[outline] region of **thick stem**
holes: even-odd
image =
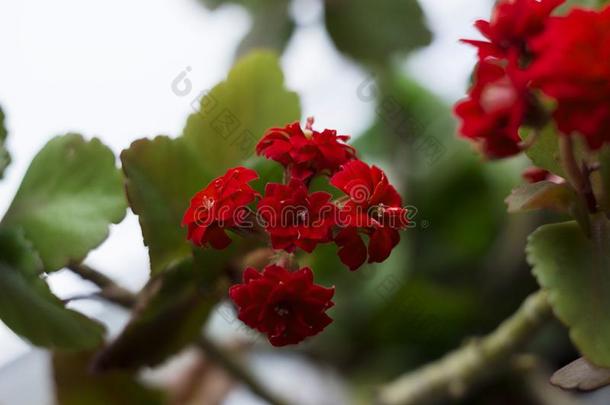
[[[559,135],[559,147],[562,166],[565,172],[568,181],[576,190],[582,198],[590,212],[594,214],[597,210],[597,203],[593,193],[589,177],[590,173],[588,170],[581,170],[577,161],[574,150],[573,140],[571,136]]]
[[[270,392],[262,385],[258,381],[234,356],[224,350],[206,337],[202,335],[196,343],[209,357],[231,375],[234,379],[243,383],[255,394],[272,405],[288,405],[288,403],[278,398]],[[101,291],[99,295],[103,298],[127,309],[131,309],[136,303],[136,295],[125,289],[117,284],[111,279],[96,270],[82,264],[74,264],[67,267],[72,271],[80,276],[84,279],[90,281],[98,286]]]
[[[383,405],[413,405],[441,401],[450,397],[462,397],[474,386],[508,365],[508,361],[538,330],[551,315],[551,309],[544,292],[540,291],[528,297],[517,311],[494,331],[485,337],[472,342],[439,360],[411,373],[406,374],[389,384],[381,388],[378,394],[378,404]]]

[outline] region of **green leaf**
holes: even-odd
[[[186,239],[186,231],[181,228],[181,221],[193,195],[208,184],[212,179],[221,175],[230,167],[240,165],[253,152],[255,144],[268,127],[281,126],[299,119],[300,109],[296,94],[285,90],[277,56],[267,52],[254,53],[238,62],[229,75],[227,80],[218,85],[201,99],[201,110],[189,118],[183,137],[172,139],[165,137],[134,142],[121,156],[127,179],[127,191],[132,209],[139,217],[145,243],[148,247],[151,260],[152,273],[156,274],[179,263],[191,254],[190,244]],[[218,126],[227,117],[234,117],[239,124],[231,133],[225,126]]]
[[[388,0],[379,0],[373,3],[366,0],[325,0],[325,16],[327,29],[337,48],[342,52],[357,60],[370,64],[387,64],[393,53],[405,53],[419,47],[428,45],[431,41],[431,34],[426,25],[423,12],[417,0],[406,0],[402,1]]]
[[[577,196],[571,187],[565,183],[561,184],[557,184],[549,181],[543,181],[532,184],[526,183],[513,190],[506,200],[508,207],[508,212],[513,213],[524,212],[541,209],[548,209],[562,213],[567,213],[573,206],[576,202]]]
[[[290,2],[285,0],[267,0],[262,2],[256,7],[249,7],[252,17],[252,27],[248,33],[241,42],[237,51],[237,56],[245,55],[253,49],[268,49],[277,51],[281,53],[286,46],[294,31],[295,25],[290,15]]]
[[[7,136],[7,131],[4,123],[5,117],[3,112],[0,107],[0,180],[3,176],[4,170],[10,163],[11,159],[9,154],[5,147],[5,143]]]
[[[527,256],[540,285],[549,292],[549,300],[558,318],[570,328],[570,335],[572,340],[584,356],[591,362],[601,367],[610,367],[610,310],[610,253],[610,227],[604,218],[598,216],[593,222],[593,239],[588,239],[575,222],[562,223],[542,226],[529,237],[527,248]]]
[[[226,292],[227,285],[218,278],[221,268],[217,252],[202,251],[205,256],[205,268],[194,268],[193,260],[187,260],[177,267],[164,272],[152,278],[142,292],[131,320],[118,338],[96,356],[94,368],[99,371],[114,369],[135,369],[145,366],[153,367],[160,364],[167,358],[195,340],[199,335],[208,316],[218,301]]]
[[[300,109],[298,96],[284,88],[284,79],[275,53],[262,51],[253,53],[239,60],[229,74],[227,80],[219,84],[201,98],[200,110],[189,117],[183,134],[185,141],[194,147],[198,158],[206,171],[219,176],[229,168],[241,163],[253,154],[257,142],[268,128],[283,125],[300,119]]]
[[[145,243],[149,248],[152,273],[156,274],[167,268],[177,265],[191,254],[191,245],[186,239],[186,231],[181,226],[182,219],[193,195],[213,178],[203,170],[195,153],[182,139],[172,139],[165,137],[158,137],[151,141],[146,139],[137,141],[120,155],[127,180],[127,192],[132,210],[139,218]]]
[[[557,131],[553,125],[549,125],[540,132],[537,140],[525,152],[535,166],[546,170],[559,176],[563,177],[565,176],[560,161],[558,135]],[[531,131],[526,131],[522,137],[524,139],[533,135]]]
[[[74,311],[66,309],[61,301],[52,294],[41,274],[42,263],[30,244],[18,230],[0,230],[0,300],[0,318],[9,328],[35,345],[51,349],[72,350],[89,349],[102,343],[104,328],[99,324]]]
[[[610,369],[597,367],[581,357],[557,371],[553,375],[550,380],[553,385],[566,389],[571,390],[589,391],[601,388],[610,384]]]
[[[54,353],[52,359],[53,372],[55,384],[56,401],[60,405],[150,405],[160,405],[165,403],[162,392],[143,385],[133,375],[123,372],[112,372],[100,374],[92,374],[89,367],[93,353],[83,352],[74,354],[62,353]]]
[[[33,160],[13,201],[1,225],[10,228],[22,228],[43,261],[46,272],[60,269],[73,261],[80,261],[85,258],[89,251],[98,246],[108,237],[110,223],[118,223],[124,218],[126,211],[126,204],[121,173],[116,167],[113,152],[96,139],[87,142],[79,135],[72,134],[55,138],[46,145]]]

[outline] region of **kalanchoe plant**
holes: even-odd
[[[188,239],[200,247],[210,246],[217,249],[224,249],[232,242],[226,231],[254,237],[257,232],[268,238],[270,246],[278,251],[275,262],[269,264],[261,274],[253,268],[245,269],[243,284],[231,288],[230,296],[238,308],[239,318],[249,326],[268,335],[270,343],[276,346],[298,343],[324,329],[331,321],[325,311],[331,307],[334,288],[329,289],[313,284],[313,271],[307,267],[292,273],[297,248],[311,254],[318,244],[335,242],[339,248],[338,254],[342,262],[352,270],[359,268],[368,259],[369,263],[385,261],[400,239],[399,231],[408,225],[407,210],[401,206],[403,201],[382,170],[357,159],[355,149],[345,143],[350,138],[328,129],[320,132],[313,129],[313,118],[309,118],[304,130],[297,121],[282,128],[272,128],[266,132],[256,147],[258,153],[282,165],[284,169],[284,183],[267,183],[262,197],[248,184],[260,177],[254,170],[241,167],[229,169],[225,175],[217,178],[194,196],[183,220],[183,225],[188,227]],[[333,202],[330,193],[309,190],[311,181],[320,176],[347,195]],[[255,213],[247,206],[260,196]],[[368,237],[368,252],[362,236]]]
[[[592,390],[610,383],[610,334],[608,310],[610,303],[610,144],[610,5],[600,9],[573,8],[564,14],[558,12],[563,0],[500,0],[495,7],[490,21],[477,21],[476,26],[487,39],[463,41],[477,47],[479,59],[474,71],[473,84],[466,99],[456,104],[455,113],[462,120],[461,135],[472,140],[485,157],[495,159],[508,157],[524,152],[538,167],[529,168],[522,174],[526,184],[514,190],[507,200],[510,212],[548,209],[573,217],[572,221],[541,226],[529,237],[526,250],[527,258],[542,289],[527,300],[517,312],[489,336],[470,346],[454,352],[423,370],[406,375],[385,387],[380,394],[382,404],[416,404],[432,398],[445,398],[454,381],[459,381],[463,389],[480,381],[489,370],[506,361],[528,338],[552,311],[569,329],[571,339],[583,357],[557,372],[550,382],[567,389]]]

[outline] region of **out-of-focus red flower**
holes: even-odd
[[[306,129],[302,130],[298,121],[283,128],[273,128],[267,131],[256,147],[257,154],[278,162],[287,168],[291,177],[307,183],[314,175],[323,174],[332,175],[344,164],[355,158],[355,150],[344,142],[349,141],[349,136],[343,135],[337,135],[337,131],[327,129],[321,132],[311,129],[309,123]]]
[[[565,179],[550,172],[544,169],[536,167],[530,167],[522,172],[522,177],[526,182],[531,183],[536,183],[544,181],[551,182],[556,184],[560,184],[565,183]]]
[[[399,231],[408,225],[407,212],[402,206],[402,199],[394,187],[390,184],[384,172],[375,166],[370,167],[361,161],[356,160],[347,164],[331,178],[331,184],[346,193],[349,198],[340,209],[339,222],[341,229],[334,240],[340,248],[339,255],[342,262],[352,270],[356,270],[368,259],[369,263],[385,261],[400,239]],[[369,239],[367,248],[362,238],[366,234]]]
[[[206,188],[199,192],[192,198],[191,203],[183,218],[182,225],[188,227],[188,239],[198,246],[210,245],[216,249],[225,249],[232,241],[224,230],[239,227],[244,222],[247,205],[255,199],[257,193],[248,183],[258,178],[258,174],[253,170],[242,167],[238,167],[227,170],[226,174],[213,180]]]
[[[522,178],[526,181],[530,183],[535,183],[547,180],[552,174],[546,170],[536,167],[531,167],[525,170],[524,170],[522,174]]]
[[[610,141],[610,6],[601,11],[578,9],[574,9],[566,16],[552,18],[543,34],[531,41],[531,48],[536,57],[529,70],[532,77],[534,86],[538,87],[546,94],[557,101],[557,107],[554,113],[554,118],[559,129],[563,134],[570,135],[577,132],[585,137],[588,144],[592,149],[598,149],[604,143]]]
[[[520,75],[494,61],[486,60],[480,62],[475,72],[474,84],[469,93],[467,98],[457,103],[454,112],[462,121],[460,133],[463,137],[473,140],[479,144],[482,151],[489,158],[502,158],[517,154],[521,151],[520,144],[521,140],[518,132],[525,119],[531,103],[529,93]]]
[[[308,252],[312,252],[318,243],[328,242],[332,240],[332,228],[335,223],[336,207],[331,201],[332,196],[325,192],[316,192],[309,194],[306,186],[299,180],[292,179],[288,185],[269,183],[266,187],[265,194],[258,204],[258,214],[265,223],[265,228],[270,235],[273,248],[292,252],[298,247]]]
[[[549,17],[553,10],[566,0],[501,0],[495,7],[490,21],[481,20],[475,21],[475,26],[488,41],[462,40],[477,47],[481,60],[489,57],[500,58],[511,58],[524,53],[528,40],[542,32]]]
[[[314,284],[312,270],[306,267],[295,272],[291,272],[277,265],[268,265],[261,274],[253,268],[246,269],[243,276],[243,284],[239,284],[232,287],[229,292],[229,296],[238,307],[238,318],[249,326],[267,335],[271,344],[275,346],[282,346],[299,343],[306,338],[318,334],[333,321],[325,312],[335,304],[331,301],[334,294],[334,288],[327,288]]]

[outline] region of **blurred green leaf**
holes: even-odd
[[[339,50],[359,61],[374,65],[386,65],[393,53],[405,53],[419,47],[427,45],[431,42],[431,34],[426,25],[424,14],[417,0],[380,0],[373,2],[365,0],[325,0],[325,15],[327,30]]]
[[[7,136],[7,131],[4,122],[5,118],[4,113],[0,107],[0,180],[3,176],[3,172],[10,163],[11,159],[9,154],[5,147],[5,143]]]
[[[141,293],[131,320],[116,340],[100,352],[95,358],[94,369],[101,371],[116,369],[135,369],[145,366],[153,367],[160,364],[166,359],[194,341],[200,334],[208,316],[218,301],[226,292],[226,283],[218,276],[222,270],[222,259],[209,250],[199,252],[204,257],[196,263],[204,263],[204,267],[194,267],[193,260],[186,260],[177,267],[166,271],[152,278]],[[226,257],[229,253],[222,252]]]
[[[108,236],[110,223],[118,223],[124,218],[126,211],[126,204],[121,173],[116,167],[113,152],[96,139],[86,142],[80,135],[71,134],[52,139],[33,160],[11,205],[1,225],[6,228],[22,228],[42,259],[46,271],[54,271],[60,269],[73,261],[80,261],[85,258],[89,251],[102,243]]]
[[[9,328],[35,345],[51,349],[70,350],[81,350],[98,346],[102,342],[104,329],[101,325],[74,311],[66,309],[61,301],[53,295],[43,278],[41,260],[20,231],[0,229],[0,304],[0,318]]]
[[[524,212],[541,209],[548,209],[562,213],[567,213],[576,202],[577,196],[571,187],[567,183],[558,184],[548,181],[543,181],[530,184],[531,183],[524,184],[513,190],[506,200],[508,207],[508,212],[513,213],[520,212]]]
[[[256,7],[250,7],[250,11],[252,16],[252,26],[250,30],[239,45],[237,52],[238,57],[246,54],[254,49],[269,49],[277,51],[281,53],[286,46],[294,31],[295,25],[290,15],[290,2],[286,0],[268,0],[262,2]]]
[[[260,51],[252,53],[238,61],[229,73],[227,80],[219,84],[201,98],[200,110],[189,117],[183,134],[185,141],[194,147],[202,166],[210,173],[217,175],[222,174],[229,168],[241,163],[253,154],[256,143],[268,128],[283,125],[300,119],[300,106],[297,94],[284,88],[284,80],[277,56],[271,52]]]
[[[538,138],[531,147],[527,149],[525,153],[530,159],[534,165],[562,177],[565,177],[560,161],[558,135],[556,128],[552,125],[548,125],[542,130],[538,136]],[[533,136],[531,131],[525,131],[521,137],[525,139],[530,136]]]
[[[222,175],[230,167],[242,164],[253,152],[255,144],[267,128],[282,125],[300,119],[300,109],[297,95],[284,89],[282,74],[277,57],[268,52],[256,52],[240,60],[229,74],[228,79],[218,85],[201,99],[201,111],[190,116],[182,138],[174,139],[160,137],[152,140],[139,140],[123,152],[121,157],[127,178],[127,190],[132,210],[139,216],[145,243],[149,248],[152,269],[152,273],[156,274],[190,256],[191,249],[181,222],[192,196],[216,177]]]
[[[82,352],[73,354],[61,353],[54,353],[52,360],[57,405],[160,405],[166,403],[161,392],[145,386],[137,381],[136,377],[128,373],[122,372],[112,372],[100,374],[91,373],[89,367],[93,353]]]
[[[610,339],[610,285],[610,249],[610,226],[605,218],[599,215],[594,222],[592,239],[587,238],[575,222],[546,225],[541,227],[530,236],[527,247],[527,256],[540,285],[549,292],[549,300],[556,314],[570,329],[570,337],[581,352],[588,360],[600,367],[610,367],[610,347],[607,343]]]

